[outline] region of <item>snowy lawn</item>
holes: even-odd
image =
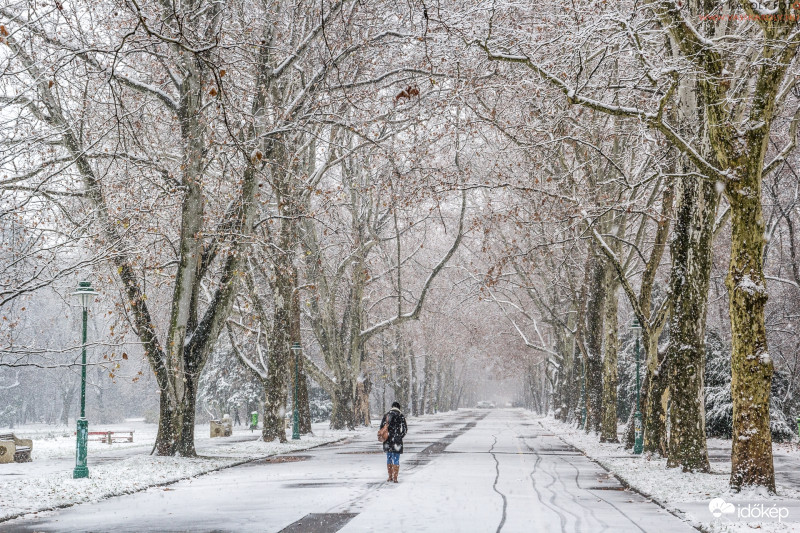
[[[0,502],[0,521],[27,514],[82,503],[98,501],[108,497],[131,493],[155,486],[166,485],[184,479],[273,455],[302,450],[337,441],[357,433],[350,431],[334,431],[327,429],[327,424],[314,424],[314,436],[303,435],[300,441],[283,443],[259,441],[260,432],[251,433],[240,429],[230,438],[209,439],[207,425],[196,426],[198,458],[160,457],[149,455],[155,438],[155,425],[150,432],[137,432],[133,443],[117,443],[110,445],[99,442],[90,444],[89,459],[90,479],[72,480],[72,462],[75,451],[75,437],[67,431],[39,431],[35,428],[22,428],[15,430],[16,434],[34,437],[34,463],[0,465],[0,473],[4,496]],[[93,465],[93,457],[98,460]]]
[[[771,532],[800,531],[800,489],[777,480],[777,496],[754,490],[732,493],[729,488],[730,462],[711,462],[712,473],[684,473],[678,468],[666,469],[666,459],[647,455],[636,456],[619,444],[598,442],[598,435],[586,433],[569,424],[568,425],[549,417],[537,419],[543,426],[602,465],[630,486],[704,531],[715,532],[750,532],[754,531]],[[784,462],[793,462],[800,468],[800,456],[795,447],[775,444],[774,451]],[[719,508],[720,517],[714,517],[709,508],[710,500],[721,497],[727,504],[723,513]],[[763,509],[786,516],[777,520],[748,517],[748,513],[756,514]],[[709,442],[710,449],[730,449],[730,444],[712,438]]]
[[[17,437],[34,439],[33,454],[34,460],[75,457],[75,426],[51,426],[43,424],[31,424],[12,429],[7,431],[14,433]],[[122,449],[152,447],[157,430],[157,424],[145,424],[142,419],[130,419],[129,423],[109,424],[90,423],[89,431],[134,431],[133,443],[116,441],[111,446],[101,441],[95,436],[91,436],[88,445],[89,455],[111,451],[117,452]],[[207,426],[197,426],[196,431],[204,430],[202,435],[208,436]]]

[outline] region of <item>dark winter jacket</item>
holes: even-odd
[[[383,444],[383,448],[384,452],[388,453],[392,452],[397,453],[403,453],[403,438],[407,432],[407,427],[405,418],[402,412],[398,408],[393,408],[385,414],[381,422],[380,429],[388,424],[388,438]]]

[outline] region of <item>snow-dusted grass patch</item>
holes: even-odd
[[[40,435],[25,432],[15,433],[18,437],[34,439],[33,455],[34,460],[43,460],[70,457],[74,457],[76,437],[73,430],[69,431],[56,432]],[[94,436],[88,443],[89,456],[110,451],[116,452],[122,449],[130,449],[141,448],[149,452],[155,439],[155,432],[151,435],[134,434],[134,442],[115,441],[112,445],[96,440]]]
[[[149,450],[117,461],[93,466],[90,459],[90,479],[73,480],[71,470],[34,477],[25,477],[3,483],[3,497],[0,501],[0,522],[26,514],[78,504],[98,501],[109,497],[136,492],[154,486],[164,485],[242,463],[274,455],[303,450],[340,440],[355,433],[344,431],[326,431],[319,436],[303,436],[301,440],[284,443],[260,441],[256,436],[250,441],[226,444],[221,438],[218,446],[211,445],[198,451],[202,455],[196,458],[162,457],[148,455]]]
[[[765,490],[752,489],[733,494],[729,487],[730,463],[712,463],[712,473],[683,473],[680,468],[666,468],[666,459],[645,454],[637,456],[624,449],[623,444],[599,443],[597,434],[588,434],[572,425],[548,417],[538,419],[543,426],[599,463],[634,489],[646,495],[670,511],[683,517],[704,531],[726,533],[753,531],[771,532],[800,531],[800,517],[795,509],[791,522],[738,522],[724,519],[716,521],[708,510],[708,502],[714,498],[722,498],[727,501],[753,501],[762,502],[768,507],[789,503],[796,507],[796,503],[800,497],[800,490],[794,487],[778,484],[778,495],[770,495]]]
[[[686,474],[675,468],[667,469],[665,459],[634,455],[620,444],[598,442],[598,437],[594,434],[587,434],[579,429],[551,418],[544,418],[539,421],[564,440],[604,466],[637,490],[663,503],[710,498],[716,497],[727,492],[729,474],[717,473],[706,474],[702,473]]]

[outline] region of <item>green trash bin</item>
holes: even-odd
[[[251,431],[257,429],[258,423],[258,413],[257,411],[253,411],[250,416],[250,427]]]

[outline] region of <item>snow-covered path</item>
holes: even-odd
[[[540,531],[633,532],[696,531],[685,523],[634,493],[625,490],[605,470],[550,433],[522,410],[462,411],[409,420],[409,430],[397,485],[385,482],[385,459],[372,433],[288,457],[259,461],[130,495],[0,524],[0,531],[280,531],[308,533],[382,531],[392,522],[394,531],[476,532],[491,531],[518,532]]]

